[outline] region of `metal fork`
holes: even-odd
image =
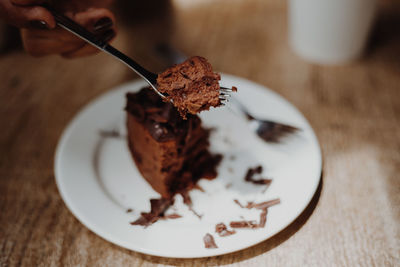
[[[230,102],[243,114],[250,123],[250,128],[263,140],[270,143],[277,143],[283,138],[299,131],[300,129],[296,127],[281,123],[269,120],[265,120],[254,117],[244,105],[239,101],[236,98],[232,97]]]
[[[111,55],[119,60],[130,68],[135,72],[148,83],[155,92],[162,98],[166,98],[167,96],[158,91],[157,86],[157,79],[158,75],[154,73],[149,71],[143,67],[138,63],[120,51],[92,33],[71,19],[55,10],[54,8],[48,5],[43,6],[50,11],[54,17],[58,25],[68,31],[82,39],[101,50]],[[225,105],[229,97],[229,90],[221,90],[219,98],[222,105]]]

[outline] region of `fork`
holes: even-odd
[[[280,143],[281,139],[297,132],[300,130],[299,128],[285,124],[269,120],[265,120],[258,118],[254,117],[244,105],[234,97],[230,97],[230,102],[233,103],[236,108],[240,110],[240,112],[244,114],[247,120],[250,121],[250,128],[263,140],[270,143]]]
[[[164,99],[168,97],[157,90],[157,79],[158,75],[146,69],[138,63],[131,58],[103,40],[92,33],[79,24],[72,20],[66,16],[60,13],[50,6],[45,4],[46,5],[42,5],[51,12],[55,19],[57,24],[58,25],[68,31],[101,50],[111,55],[119,60],[130,68],[146,81],[157,94]],[[225,105],[230,95],[228,90],[221,89],[219,97],[221,105]],[[172,102],[171,98],[168,100]]]

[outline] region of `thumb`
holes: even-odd
[[[35,21],[40,21],[44,22],[47,26],[47,28],[52,29],[56,27],[56,22],[53,16],[50,11],[49,12],[46,8],[39,6],[34,6],[32,7],[18,7],[19,11],[19,15],[26,21],[30,22]]]

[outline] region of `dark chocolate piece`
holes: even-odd
[[[130,225],[139,225],[147,227],[148,226],[154,223],[160,219],[164,217],[164,214],[167,209],[173,204],[173,200],[171,199],[162,198],[160,199],[151,199],[150,201],[151,205],[151,209],[150,212],[146,213],[147,212],[142,212],[140,217],[135,221],[130,223],[132,224]]]
[[[235,234],[237,232],[234,230],[228,230],[226,225],[224,223],[220,223],[215,226],[215,232],[219,234],[219,236],[223,237]]]
[[[218,248],[218,247],[215,242],[214,238],[211,234],[207,233],[203,238],[204,244],[205,244],[205,248]]]
[[[261,165],[258,166],[254,168],[249,168],[245,176],[245,181],[250,182],[254,184],[261,185],[268,185],[273,181],[270,179],[264,178],[258,179],[254,179],[254,176],[257,174],[261,174],[263,169]]]
[[[235,228],[252,228],[250,229],[258,228],[258,224],[257,222],[252,220],[253,221],[242,220],[244,221],[234,221],[230,222],[230,227]]]
[[[235,221],[230,223],[231,228],[261,228],[265,227],[267,216],[268,208],[272,206],[276,205],[280,203],[280,199],[278,198],[279,199],[275,199],[268,201],[262,202],[260,203],[248,202],[246,206],[244,206],[236,199],[234,199],[234,202],[242,208],[245,208],[250,209],[254,208],[262,210],[260,214],[260,220],[258,224],[257,225],[255,221]]]

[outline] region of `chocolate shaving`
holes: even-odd
[[[166,215],[162,218],[165,219],[177,219],[183,217],[180,215],[175,213],[173,214]]]
[[[250,221],[242,220],[244,221],[234,221],[230,222],[230,227],[235,228],[252,228],[250,229],[258,228],[258,223],[255,221],[254,220]]]
[[[234,202],[242,208],[245,208],[250,209],[254,208],[262,210],[260,214],[260,219],[258,224],[254,221],[245,221],[247,220],[239,221],[234,221],[229,224],[233,228],[261,228],[265,227],[265,226],[267,219],[268,208],[272,206],[276,205],[280,203],[280,199],[279,198],[268,201],[262,202],[260,203],[248,202],[246,206],[244,206],[236,199],[234,199]]]
[[[152,199],[150,200],[151,206],[151,211],[147,213],[146,212],[142,212],[140,217],[135,221],[130,223],[132,225],[139,225],[147,227],[148,226],[163,218],[164,216],[165,211],[173,204],[173,200],[171,199],[161,198],[159,199]]]
[[[218,248],[218,247],[215,242],[214,238],[211,234],[207,233],[203,238],[204,244],[205,244],[205,248]]]
[[[189,195],[189,194],[188,190],[184,190],[180,192],[181,195],[183,199],[184,204],[185,204],[190,207],[192,206],[192,201]]]
[[[183,198],[184,205],[185,204],[186,204],[191,212],[200,219],[201,219],[203,215],[201,215],[194,210],[193,208],[193,204],[191,198],[190,198],[188,190],[183,190],[185,191],[181,191],[180,193]]]
[[[265,210],[264,208],[260,215],[260,220],[258,226],[258,227],[263,228],[264,228],[266,223],[268,210],[266,207]]]
[[[263,202],[257,203],[251,202],[247,202],[247,205],[245,206],[240,203],[237,199],[234,199],[234,202],[242,208],[253,209],[251,208],[262,209],[266,209],[270,207],[275,205],[280,204],[280,199],[278,198],[276,199],[275,199]]]
[[[280,199],[278,198],[276,199],[275,199],[259,203],[249,202],[248,203],[246,207],[246,208],[251,209],[251,208],[262,209],[266,209],[270,207],[275,205],[280,204]]]
[[[234,199],[234,202],[242,208],[245,208],[245,206],[244,206],[236,199]]]
[[[219,236],[223,237],[235,234],[237,232],[234,230],[228,230],[226,225],[224,223],[220,223],[215,226],[215,232],[219,234]]]
[[[258,166],[254,168],[249,168],[244,178],[246,182],[250,182],[254,184],[261,185],[268,185],[273,181],[270,179],[264,178],[258,179],[254,179],[254,176],[257,174],[261,174],[263,169],[261,165]]]
[[[206,192],[205,191],[200,185],[196,184],[193,186],[193,189],[196,189],[202,192]]]

